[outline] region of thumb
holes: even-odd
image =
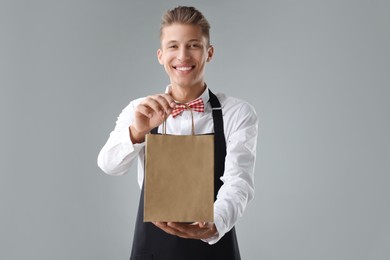
[[[201,228],[211,228],[213,225],[213,223],[211,222],[198,222],[198,226]]]
[[[169,84],[166,89],[166,94],[167,94],[171,95],[172,93],[172,86],[173,85]]]

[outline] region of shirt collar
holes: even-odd
[[[204,85],[206,86],[204,91],[203,92],[200,96],[200,98],[202,98],[204,104],[208,104],[207,103],[209,100],[209,92],[207,84]],[[171,85],[168,85],[166,88],[165,93],[169,93],[169,91],[171,87]],[[199,98],[198,96],[196,99]]]

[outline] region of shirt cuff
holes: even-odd
[[[130,135],[130,128],[126,128],[126,129],[121,130],[118,136],[118,138],[123,146],[127,148],[122,151],[126,154],[127,154],[130,152],[136,151],[136,152],[140,151],[145,144],[144,142],[142,143],[138,143],[134,144],[131,142]]]
[[[112,132],[109,139],[103,148],[100,152],[98,158],[98,165],[104,172],[108,174],[117,176],[126,174],[129,169],[132,159],[137,156],[140,150],[144,147],[145,143],[137,144],[133,144],[130,139],[129,130],[128,128],[124,128]]]
[[[202,241],[207,243],[211,245],[215,244],[225,235],[227,231],[223,222],[223,218],[220,216],[216,214],[215,213],[214,219],[214,223],[216,227],[217,231],[217,234],[214,236],[207,239],[202,239]]]

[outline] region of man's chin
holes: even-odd
[[[181,80],[183,81],[179,81],[175,80],[177,81],[170,81],[172,82],[171,84],[175,86],[186,88],[193,86],[195,82],[194,81],[190,81],[186,80],[187,81]]]

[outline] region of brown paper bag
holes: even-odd
[[[146,139],[145,164],[144,201],[144,222],[156,221],[191,222],[213,222],[214,186],[214,135],[194,135],[194,124],[192,121],[192,135],[170,135],[166,134],[166,127],[164,123],[163,128],[163,134],[147,134]]]

